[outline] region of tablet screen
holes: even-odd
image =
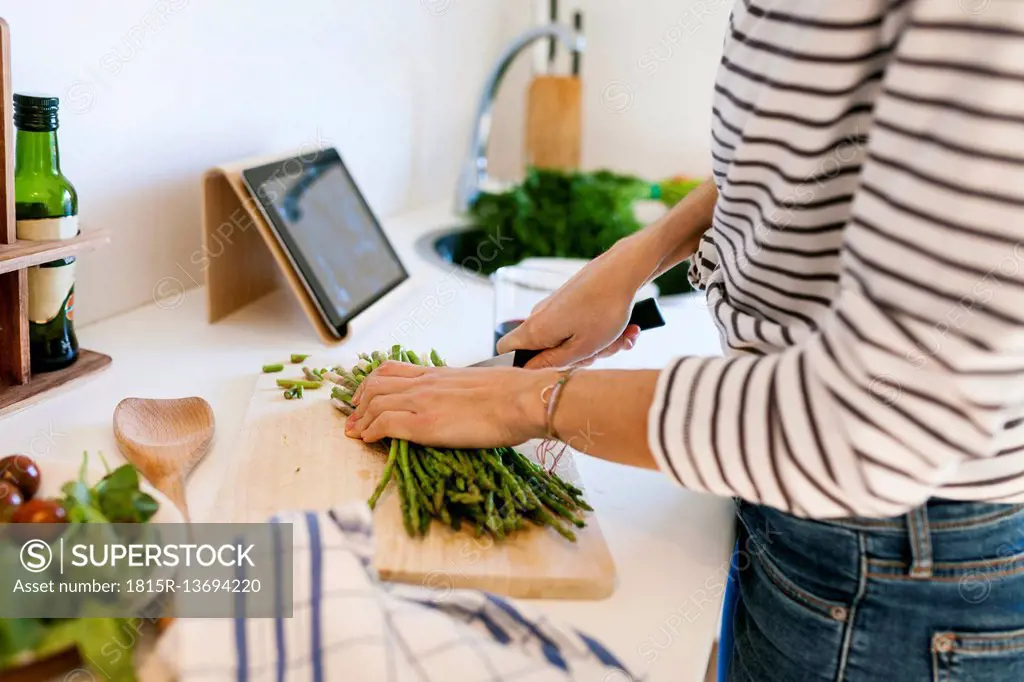
[[[263,205],[281,240],[332,324],[338,328],[405,279],[407,274],[375,218],[335,150],[329,149],[302,157],[245,171],[245,179]]]

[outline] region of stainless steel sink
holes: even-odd
[[[488,275],[503,264],[497,257],[499,252],[498,245],[485,235],[483,230],[470,226],[455,226],[437,230],[427,234],[420,238],[415,245],[417,252],[427,259],[443,267],[454,265],[460,268],[466,275],[477,277],[483,281],[488,281]],[[662,297],[692,292],[686,273],[687,264],[683,263],[655,280]]]

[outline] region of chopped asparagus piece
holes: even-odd
[[[331,397],[349,404],[352,402],[353,395],[339,386],[334,386],[331,391]]]
[[[346,416],[350,416],[354,412],[354,408],[346,403],[338,399],[332,398],[331,401],[334,406],[341,412]]]
[[[318,389],[323,385],[323,381],[312,381],[301,379],[278,379],[276,383],[280,387],[290,389],[299,386],[305,389],[313,390]]]

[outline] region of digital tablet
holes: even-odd
[[[336,150],[331,148],[244,170],[243,181],[259,205],[278,241],[317,307],[323,319],[339,339],[346,335],[348,322],[409,277],[406,271]]]

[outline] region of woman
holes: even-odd
[[[741,0],[733,10],[716,85],[712,129],[714,180],[692,194],[661,221],[615,245],[539,306],[523,325],[503,339],[498,350],[547,348],[529,365],[534,369],[433,369],[389,364],[368,385],[347,428],[368,441],[390,436],[453,446],[495,446],[553,434],[596,457],[660,471],[685,488],[738,498],[741,546],[745,548],[731,680],[1024,680],[1024,392],[1024,27],[1024,3],[1006,0],[873,0],[829,3],[813,0]],[[704,288],[727,353],[721,358],[682,357],[661,371],[577,371],[571,367],[632,346],[638,330],[625,327],[633,295],[646,281],[694,254],[691,276]]]

